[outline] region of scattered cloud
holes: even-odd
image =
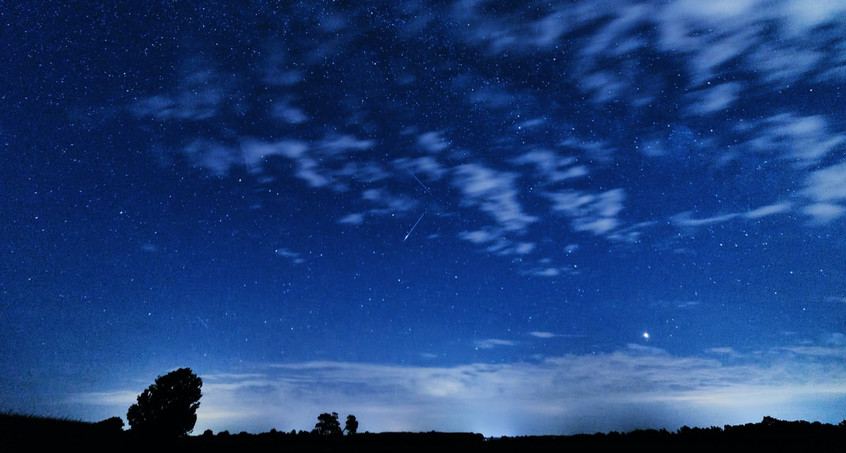
[[[804,194],[814,201],[803,209],[804,213],[813,218],[817,223],[825,224],[844,215],[846,208],[841,203],[846,203],[846,163],[840,163],[811,172],[807,179]]]
[[[484,340],[480,340],[475,343],[477,348],[482,349],[491,349],[502,346],[513,346],[517,344],[514,341],[498,339],[486,339]]]
[[[418,136],[417,143],[421,148],[430,153],[439,153],[449,147],[450,145],[449,141],[444,138],[442,132],[436,131],[429,131],[431,132],[426,132]]]
[[[815,203],[807,205],[802,209],[803,213],[812,218],[814,223],[823,225],[843,216],[846,211],[846,207],[832,203]]]
[[[790,213],[793,207],[792,203],[786,202],[781,202],[763,206],[744,212],[729,213],[703,218],[693,218],[691,212],[685,212],[671,216],[671,222],[677,226],[686,227],[699,227],[723,223],[738,219],[758,219],[774,215]]]
[[[675,356],[655,348],[633,346],[609,353],[552,357],[534,362],[440,366],[411,366],[340,362],[312,362],[260,365],[243,374],[202,373],[204,395],[195,430],[238,431],[245,428],[267,430],[311,429],[318,413],[330,410],[357,415],[363,431],[472,431],[492,435],[575,433],[665,427],[722,425],[758,421],[763,414],[788,419],[839,421],[843,414],[836,402],[846,395],[846,371],[843,346],[787,348],[791,354],[768,365],[747,363],[732,348],[714,348],[710,352],[731,362],[731,366],[714,359]],[[123,412],[139,392],[120,390],[114,392],[77,395],[78,404],[113,406]],[[832,395],[830,407],[807,406],[822,394]],[[503,340],[485,340],[491,347],[509,346],[513,343]],[[549,332],[534,332],[536,338],[551,338]]]
[[[363,223],[364,219],[364,213],[350,213],[338,220],[338,222],[344,224],[359,225]]]
[[[732,106],[739,97],[741,90],[740,84],[736,82],[728,82],[704,88],[689,95],[693,101],[690,107],[691,114],[709,114],[722,112]]]
[[[295,49],[281,39],[265,41],[256,69],[260,83],[273,87],[278,96],[267,100],[262,112],[287,129],[272,138],[255,138],[232,123],[180,141],[179,151],[194,165],[222,178],[241,165],[265,183],[283,176],[267,174],[268,159],[290,160],[291,174],[311,188],[343,192],[360,190],[366,206],[348,206],[338,222],[351,225],[361,224],[366,216],[409,211],[419,206],[416,183],[399,187],[393,184],[412,174],[427,191],[447,177],[464,207],[488,214],[493,224],[461,227],[458,236],[494,254],[524,256],[542,249],[540,242],[514,239],[536,224],[549,221],[532,210],[539,197],[552,201],[552,210],[569,218],[569,231],[589,233],[613,242],[634,243],[642,238],[638,225],[654,224],[654,219],[631,219],[637,224],[628,226],[621,215],[628,203],[639,203],[637,187],[590,187],[622,154],[627,145],[601,139],[603,134],[578,132],[563,120],[545,98],[504,80],[468,70],[451,78],[453,87],[473,108],[509,116],[514,133],[530,135],[553,126],[570,134],[502,148],[513,150],[500,161],[509,171],[498,168],[495,158],[479,160],[480,151],[460,142],[456,128],[403,122],[403,144],[391,143],[392,132],[370,123],[360,106],[338,110],[344,122],[303,133],[301,126],[312,121],[313,110],[295,87],[312,76],[303,68],[344,50],[338,31],[350,37],[358,34],[342,14],[329,14],[316,32],[325,35],[325,42],[313,49]],[[721,0],[703,4],[694,0],[677,0],[649,6],[637,1],[536,5],[531,14],[520,8],[490,8],[477,0],[462,0],[437,11],[410,5],[400,7],[418,19],[397,27],[398,39],[419,35],[436,15],[448,15],[463,26],[450,32],[463,43],[496,58],[534,52],[547,52],[571,70],[561,75],[594,103],[623,103],[636,108],[651,107],[668,87],[660,71],[652,72],[634,56],[657,51],[671,55],[688,70],[679,114],[691,116],[712,115],[743,104],[749,95],[835,76],[846,66],[846,48],[815,37],[811,30],[843,30],[839,19],[846,8],[835,0],[819,1],[810,6],[801,1]],[[779,111],[754,119],[745,118],[724,132],[737,141],[718,157],[740,160],[753,155],[765,162],[778,159],[788,162],[806,186],[786,189],[799,191],[806,201],[777,202],[744,212],[686,211],[669,219],[675,226],[696,227],[796,212],[806,215],[812,225],[824,225],[846,216],[846,169],[830,162],[846,148],[846,136],[832,114],[811,112]],[[141,97],[127,107],[136,117],[162,122],[209,124],[249,107],[238,105],[237,88],[210,58],[194,57],[174,72],[180,82],[174,89]],[[696,143],[673,142],[686,139],[647,133],[637,147],[648,157],[673,156],[674,148],[696,148],[708,165],[707,149],[720,143],[701,141],[706,132],[689,130]],[[554,277],[574,271],[560,263],[539,266],[536,262],[520,269],[526,275]],[[751,80],[732,79],[737,67],[751,68]],[[351,105],[358,105],[355,92],[348,94]],[[412,148],[411,156],[391,148]],[[545,110],[525,111],[528,105],[540,106]],[[569,52],[557,51],[565,41]],[[417,76],[404,74],[403,83]]]
[[[300,253],[292,251],[286,248],[278,248],[273,251],[276,255],[287,259],[296,264],[304,263],[305,261]]]
[[[505,231],[514,232],[524,231],[531,224],[537,221],[537,218],[525,213],[518,197],[519,193],[515,186],[516,174],[508,172],[501,172],[476,163],[459,165],[455,170],[453,184],[461,190],[465,204],[477,207],[492,217]]]
[[[366,189],[362,192],[361,197],[375,206],[367,212],[375,215],[388,215],[400,212],[405,212],[415,209],[420,202],[402,193],[395,193],[383,187]]]
[[[395,168],[409,172],[413,178],[421,178],[428,181],[436,181],[445,176],[448,171],[441,163],[431,156],[419,156],[421,157],[411,158],[406,157],[395,159],[393,162]]]
[[[286,102],[278,102],[273,105],[271,113],[272,116],[279,118],[290,124],[300,124],[308,121],[309,117],[304,111],[299,108],[292,106]]]
[[[558,335],[555,334],[550,332],[538,331],[533,331],[529,333],[530,335],[537,338],[548,339],[557,337]]]
[[[620,225],[620,221],[617,216],[623,209],[623,202],[625,198],[625,189],[613,189],[596,194],[587,193],[573,190],[558,192],[551,192],[546,195],[553,203],[552,210],[566,215],[571,218],[572,227],[576,231],[590,232],[597,236],[601,236],[609,233]]]
[[[570,156],[562,156],[554,151],[542,149],[537,149],[525,153],[518,157],[511,160],[511,162],[517,165],[531,165],[541,174],[548,183],[558,183],[562,181],[583,177],[589,174],[588,168],[584,165],[579,164],[578,158]]]
[[[690,212],[685,212],[672,217],[672,220],[675,225],[686,227],[696,227],[722,223],[735,219],[740,215],[736,213],[730,213],[707,218],[692,218]]]
[[[846,201],[846,162],[842,163],[811,172],[807,179],[807,184],[805,192],[811,199],[821,202],[825,202]]]
[[[751,210],[743,214],[746,217],[752,219],[756,219],[772,215],[787,213],[791,210],[792,204],[788,202],[782,202],[764,206]]]

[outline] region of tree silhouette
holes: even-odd
[[[350,414],[348,415],[346,420],[345,425],[344,431],[346,431],[348,435],[352,435],[356,434],[358,427],[358,423],[355,416]]]
[[[338,419],[338,415],[336,411],[331,414],[323,413],[318,416],[318,422],[315,426],[315,432],[320,435],[342,435],[342,431]]]
[[[157,377],[154,383],[136,398],[138,403],[131,405],[126,416],[132,431],[151,437],[179,437],[191,432],[196,422],[196,411],[200,404],[202,380],[188,368],[180,368],[165,375]]]

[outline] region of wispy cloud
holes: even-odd
[[[788,202],[782,202],[760,207],[749,211],[743,214],[746,217],[752,219],[756,219],[773,215],[786,213],[790,211],[792,207],[792,204]]]
[[[688,95],[693,101],[689,108],[691,114],[709,114],[723,111],[732,106],[739,97],[741,90],[740,84],[735,82],[727,82],[704,88]]]
[[[533,337],[545,339],[554,338],[559,336],[555,334],[550,332],[540,331],[533,331],[529,333]]]
[[[438,131],[429,131],[431,132],[426,132],[418,136],[417,143],[422,149],[431,153],[438,153],[448,148],[450,144],[448,140],[444,138],[443,133]]]
[[[775,215],[789,213],[793,207],[792,203],[786,202],[779,202],[763,206],[744,212],[738,212],[721,214],[710,217],[694,218],[691,212],[685,212],[672,216],[670,220],[674,225],[685,227],[699,227],[723,223],[739,219],[748,219],[752,220]]]
[[[845,214],[846,208],[841,203],[846,202],[846,163],[841,163],[811,172],[807,179],[804,194],[814,201],[804,208],[804,212],[813,218],[819,223],[827,223]]]
[[[548,193],[547,197],[553,201],[552,211],[560,212],[571,218],[572,228],[576,231],[586,231],[600,236],[608,233],[617,228],[621,223],[617,216],[623,209],[623,203],[625,199],[625,189],[613,189],[597,194],[593,194],[574,190]]]
[[[846,141],[846,135],[832,131],[826,117],[819,115],[800,115],[789,113],[783,113],[766,118],[757,125],[760,129],[750,143],[754,150],[769,155],[777,153],[784,159],[794,163],[798,168],[805,168],[817,163],[835,149],[842,148]]]
[[[420,202],[408,196],[401,193],[395,193],[384,187],[365,189],[362,193],[361,198],[376,206],[370,209],[368,213],[376,215],[387,215],[395,213],[409,211],[417,207]]]
[[[363,223],[365,217],[363,213],[351,213],[344,216],[338,220],[338,222],[344,224],[359,225]]]
[[[838,204],[820,202],[822,203],[813,203],[803,207],[802,212],[813,219],[813,223],[821,225],[827,224],[832,221],[843,216],[846,212],[846,207]]]
[[[513,346],[517,344],[513,341],[509,340],[497,339],[487,339],[481,340],[475,342],[477,348],[484,349],[491,349],[502,346]]]
[[[301,254],[286,248],[277,248],[274,252],[276,255],[287,259],[296,264],[299,264],[305,262],[305,259],[303,259]]]
[[[571,156],[562,156],[554,151],[542,149],[537,149],[525,153],[518,157],[511,160],[512,163],[519,165],[531,165],[544,176],[548,183],[556,183],[570,179],[580,178],[588,175],[589,171],[587,166],[579,164],[578,158]]]
[[[539,219],[525,213],[518,197],[518,191],[515,186],[516,174],[508,172],[501,172],[476,163],[459,165],[454,172],[453,184],[461,190],[464,203],[475,206],[492,217],[505,231],[516,232],[524,230]]]
[[[318,414],[329,410],[355,414],[365,431],[473,431],[491,435],[514,434],[546,434],[619,430],[649,427],[707,426],[758,421],[766,414],[780,418],[838,422],[842,409],[834,403],[822,409],[805,409],[824,394],[832,402],[846,395],[846,370],[843,346],[789,348],[790,355],[766,365],[746,363],[731,348],[715,348],[712,352],[731,361],[732,366],[713,359],[674,356],[658,349],[632,345],[623,350],[600,354],[559,356],[533,362],[422,367],[341,362],[312,362],[259,366],[243,374],[202,373],[204,394],[195,430],[265,431],[274,428],[283,430],[312,428]],[[75,400],[89,405],[113,405],[123,410],[135,398],[130,390],[109,393],[85,394]],[[491,339],[492,346],[508,346],[508,341]],[[534,332],[536,338],[551,338],[549,332]]]
[[[704,218],[692,218],[690,211],[673,216],[672,219],[673,223],[680,226],[689,227],[695,227],[723,223],[737,218],[740,214],[736,213],[725,214]]]
[[[807,186],[805,192],[809,197],[817,201],[823,202],[846,201],[846,162],[835,165],[811,172],[807,180]]]
[[[462,231],[457,236],[462,239],[483,247],[487,251],[499,255],[526,255],[532,253],[535,249],[537,245],[532,242],[513,240],[505,237],[505,232],[499,228],[488,228],[484,229],[471,231]]]

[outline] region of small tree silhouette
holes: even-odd
[[[179,437],[191,432],[196,422],[196,411],[200,404],[202,380],[188,368],[180,368],[165,375],[157,377],[154,384],[150,385],[144,392],[137,397],[137,403],[129,407],[127,418],[132,431],[151,437]]]
[[[342,431],[339,424],[337,411],[332,413],[333,414],[323,413],[318,416],[318,422],[315,426],[315,432],[320,435],[342,435]]]
[[[346,420],[345,425],[344,431],[346,431],[348,435],[352,435],[356,434],[358,427],[358,423],[355,416],[350,414],[348,415]]]

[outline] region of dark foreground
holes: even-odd
[[[446,451],[475,452],[551,452],[646,451],[652,453],[675,452],[759,452],[846,453],[846,421],[836,425],[795,421],[783,421],[767,417],[759,424],[704,428],[682,428],[675,432],[663,430],[639,430],[626,433],[600,433],[588,435],[486,438],[479,433],[366,433],[334,438],[307,433],[283,433],[274,431],[258,434],[206,433],[202,435],[168,440],[143,439],[121,429],[119,419],[91,423],[4,414],[0,416],[0,451],[9,453],[23,451],[115,451],[122,452],[133,451],[157,453],[165,451],[190,452],[288,452],[295,453],[370,452],[429,452],[442,453]]]

